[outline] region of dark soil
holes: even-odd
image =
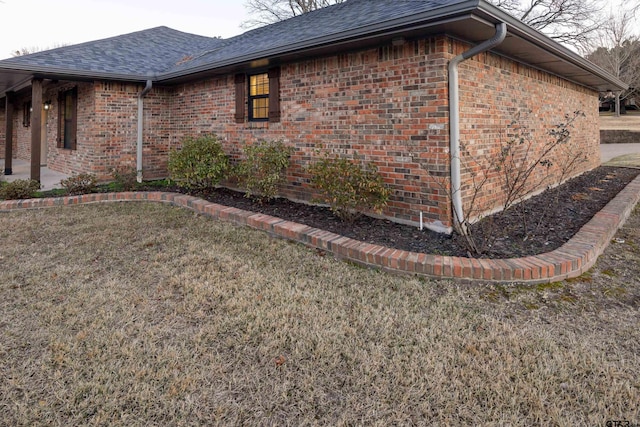
[[[640,173],[637,169],[601,166],[567,182],[530,199],[504,212],[487,217],[472,226],[472,235],[475,236],[484,258],[505,258],[518,257],[549,252],[559,247],[567,241],[621,190]],[[333,215],[328,208],[297,203],[284,199],[278,199],[262,204],[245,197],[243,193],[221,188],[207,194],[198,196],[216,203],[245,210],[262,213],[329,231],[361,241],[416,252],[457,256],[471,256],[460,236],[455,233],[451,236],[383,220],[364,216],[351,223],[343,222]]]

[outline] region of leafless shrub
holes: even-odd
[[[533,136],[521,115],[516,116],[507,127],[497,151],[475,156],[465,144],[461,144],[460,151],[461,170],[467,179],[466,186],[460,190],[466,194],[463,208],[464,218],[458,218],[454,208],[454,227],[472,256],[480,256],[498,235],[491,226],[486,226],[481,230],[473,227],[473,223],[494,211],[493,218],[498,218],[509,209],[516,209],[523,200],[536,191],[542,190],[571,176],[588,158],[576,147],[569,144],[574,123],[577,119],[584,116],[583,112],[577,111],[571,114],[566,114],[564,121],[553,126],[547,133],[548,138],[541,141]],[[525,239],[533,232],[542,221],[547,212],[540,212],[539,221],[532,225],[527,223],[527,215],[521,215]],[[448,196],[453,200],[453,192],[448,183],[448,178],[430,174],[432,181],[441,188],[446,188]],[[487,197],[490,182],[497,182],[497,190]]]

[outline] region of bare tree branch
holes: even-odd
[[[581,49],[594,37],[601,23],[602,10],[607,2],[601,0],[489,0],[489,1],[535,29],[544,33],[558,42]]]
[[[245,7],[253,18],[243,22],[241,27],[248,28],[253,28],[277,22],[315,10],[335,4],[343,2],[347,0],[246,0]]]
[[[31,54],[56,48],[68,46],[68,43],[56,43],[51,46],[43,47],[38,46],[24,47],[15,50],[10,53],[14,57],[22,56]]]
[[[596,46],[587,56],[588,59],[611,73],[629,85],[629,89],[619,94],[619,99],[623,100],[633,95],[640,87],[640,38],[635,19],[636,15],[640,9],[636,5],[629,9],[619,9],[616,13],[612,13],[602,27]]]

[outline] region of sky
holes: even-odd
[[[226,38],[245,32],[239,25],[249,17],[245,8],[243,0],[0,0],[0,59],[10,58],[13,52],[22,48],[48,48],[91,41],[160,26],[165,26],[182,31],[205,36],[219,36]]]

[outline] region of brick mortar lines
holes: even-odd
[[[149,192],[104,193],[41,199],[11,200],[0,202],[0,212],[95,203],[141,201],[165,203],[185,208],[212,218],[266,232],[271,235],[300,243],[306,246],[328,251],[339,258],[389,271],[441,279],[450,279],[468,282],[518,282],[541,283],[552,282],[578,276],[590,269],[616,232],[624,223],[640,199],[640,175],[630,183],[566,243],[556,250],[547,253],[519,258],[503,259],[476,259],[415,253],[362,242],[312,227],[259,213],[255,213],[225,206],[177,193]],[[585,240],[591,241],[592,245],[584,244]]]

